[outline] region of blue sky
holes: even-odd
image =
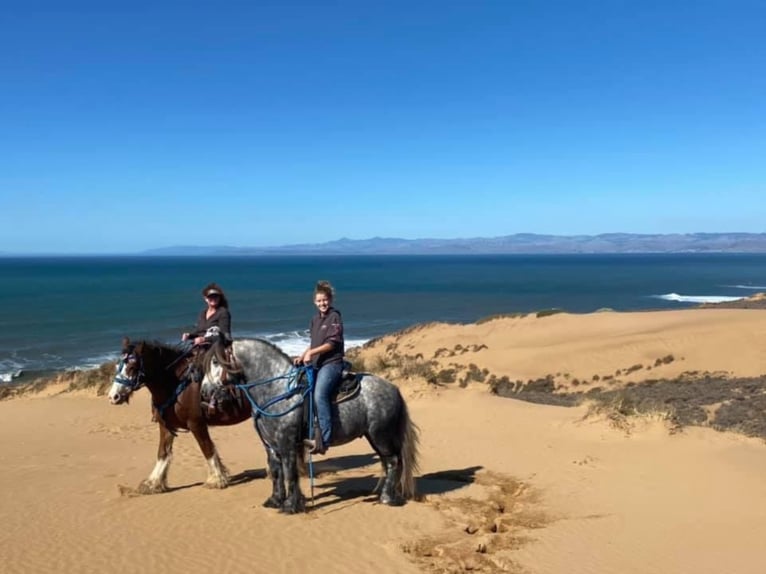
[[[0,251],[18,253],[117,253],[174,245],[266,246],[375,236],[413,238],[490,237],[524,232],[562,234],[766,231],[766,3],[733,1],[658,1],[344,2],[26,2],[4,3],[0,22]]]

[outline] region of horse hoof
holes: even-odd
[[[146,495],[163,493],[167,491],[167,487],[161,484],[153,483],[146,481],[142,481],[139,485],[137,489],[138,493]]]
[[[224,489],[229,486],[228,481],[222,480],[216,480],[212,481],[206,481],[203,486],[209,489]]]
[[[282,509],[282,503],[277,499],[273,497],[269,497],[262,505],[263,507],[270,508],[275,508]]]
[[[298,501],[294,503],[287,503],[283,504],[280,510],[282,513],[291,515],[293,514],[302,513],[306,511],[304,501]]]
[[[405,502],[401,497],[396,496],[392,497],[392,496],[386,494],[382,494],[379,499],[379,503],[391,506],[403,506]]]

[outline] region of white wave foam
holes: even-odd
[[[670,294],[656,295],[653,297],[668,301],[694,303],[717,303],[734,301],[742,299],[745,297],[729,296],[718,296],[706,295],[700,296],[688,295],[684,295],[676,293],[668,293]]]
[[[310,337],[307,331],[294,331],[287,332],[264,334],[243,334],[243,336],[248,337],[252,336],[261,337],[273,343],[279,347],[287,354],[292,357],[300,355],[310,345]],[[346,350],[365,344],[370,339],[354,338],[345,338],[345,344]]]
[[[14,379],[19,377],[24,372],[20,369],[10,372],[4,372],[0,373],[0,382],[5,383],[9,383]]]
[[[735,285],[727,286],[733,288],[750,290],[761,291],[766,291],[766,286],[760,285],[745,285],[737,284],[739,285]]]
[[[97,368],[105,363],[115,361],[120,357],[119,353],[113,352],[84,358],[82,363],[72,367],[72,370],[88,370]]]
[[[14,357],[0,360],[0,383],[8,383],[20,376],[28,366],[25,361],[15,356]]]

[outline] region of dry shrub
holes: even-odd
[[[535,314],[537,318],[541,318],[553,315],[564,312],[564,310],[559,308],[552,308],[548,309],[538,310]]]
[[[65,371],[46,377],[37,378],[28,382],[9,385],[0,385],[0,400],[8,399],[29,394],[38,393],[53,385],[67,384],[67,388],[62,392],[69,392],[87,389],[95,389],[97,395],[104,395],[111,385],[116,366],[116,362],[107,362],[94,369]]]
[[[495,314],[478,319],[475,323],[476,325],[496,320],[510,318],[522,318],[526,316],[526,313],[520,313],[518,312],[516,313]]]
[[[598,399],[591,403],[585,416],[587,418],[596,415],[605,416],[613,426],[627,433],[631,432],[637,419],[648,419],[670,421],[674,428],[680,428],[676,422],[675,411],[672,406],[653,400],[642,400],[634,394],[625,391],[610,394],[604,399]]]

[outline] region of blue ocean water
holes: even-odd
[[[200,289],[211,280],[223,285],[231,304],[234,337],[265,336],[292,354],[306,347],[308,321],[313,313],[312,292],[316,279],[329,279],[337,289],[336,306],[342,311],[349,346],[398,329],[428,321],[471,322],[493,314],[532,311],[555,307],[572,312],[588,312],[607,307],[622,311],[689,307],[702,302],[740,298],[766,289],[766,254],[723,254],[621,255],[594,255],[231,257],[70,257],[0,258],[0,380],[6,382],[25,373],[94,366],[117,356],[123,336],[177,342],[181,332],[190,328],[203,304]]]

